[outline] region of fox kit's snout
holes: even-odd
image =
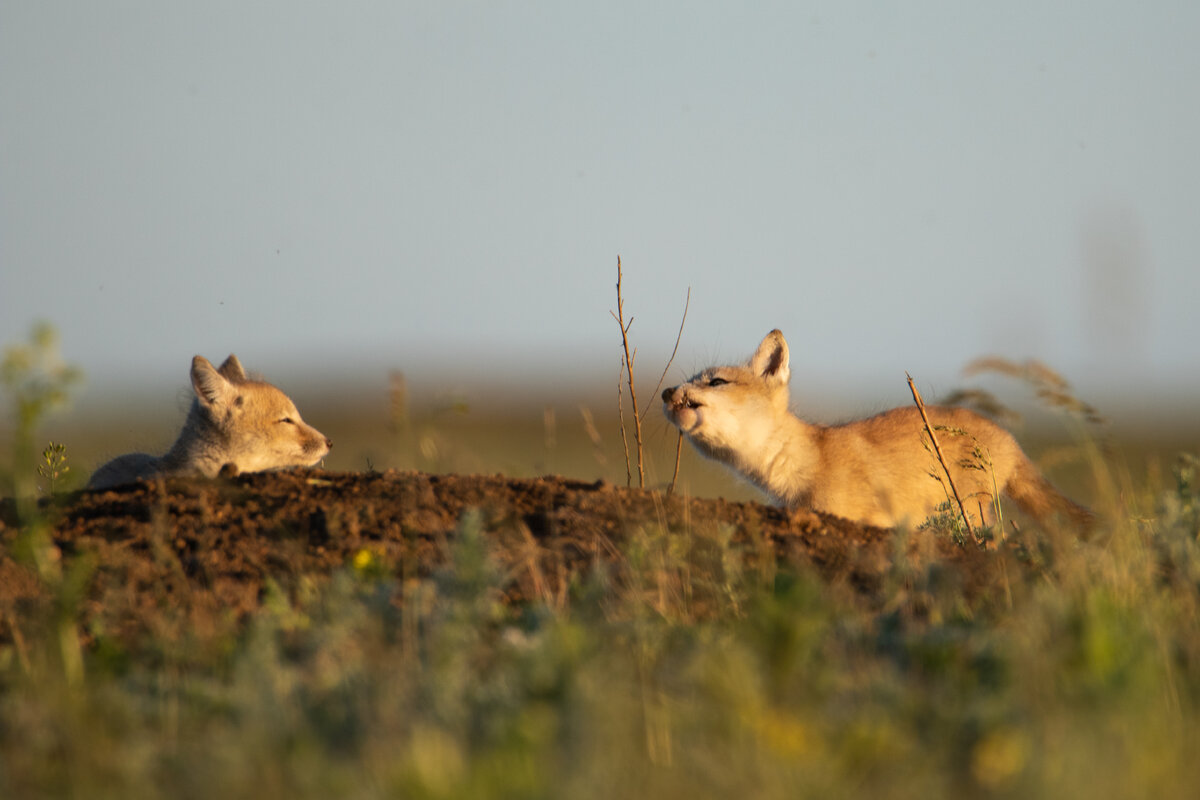
[[[665,414],[689,439],[702,452],[745,473],[750,463],[769,456],[763,448],[770,449],[777,432],[772,426],[784,416],[789,416],[787,383],[790,376],[786,343],[779,330],[769,333],[751,360],[746,365],[713,367],[703,371],[684,384],[666,389],[662,394]]]
[[[805,422],[789,411],[789,350],[781,331],[775,329],[765,337],[747,364],[708,368],[681,385],[663,390],[664,413],[700,452],[733,468],[781,503],[808,507],[883,528],[922,522],[950,497],[925,438],[924,424],[916,407],[897,408],[870,418],[836,426],[823,426]],[[931,425],[953,432],[938,439],[973,523],[992,524],[995,520],[995,488],[1045,525],[1061,515],[1083,529],[1091,525],[1092,514],[1062,495],[1044,479],[1010,434],[989,420],[964,409],[927,407]]]
[[[195,397],[182,431],[174,446],[162,458],[139,453],[122,456],[97,469],[89,482],[89,488],[102,488],[156,475],[200,474],[209,477],[317,464],[329,451],[333,441],[303,421],[290,398],[273,385],[249,378],[237,358],[232,354],[218,369],[200,355],[193,358],[190,376]]]

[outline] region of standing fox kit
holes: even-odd
[[[219,472],[251,472],[289,467],[316,465],[329,451],[333,442],[302,420],[294,404],[282,391],[267,383],[249,379],[236,356],[230,355],[219,369],[198,354],[192,361],[191,381],[195,396],[180,436],[170,450],[160,458],[141,453],[123,455],[105,464],[92,475],[87,488],[105,488],[159,475],[201,475],[214,478]]]
[[[941,468],[931,450],[918,408],[900,407],[866,419],[829,427],[805,422],[789,411],[789,356],[787,343],[779,329],[768,334],[746,365],[707,368],[684,384],[663,391],[664,413],[702,454],[728,465],[786,506],[804,506],[874,526],[918,525],[950,497]],[[1088,527],[1092,514],[1059,493],[1039,472],[1009,433],[980,415],[960,408],[926,407],[931,427],[943,431],[937,438],[972,524],[995,524],[994,494],[997,489],[1045,526],[1061,515],[1079,527]]]

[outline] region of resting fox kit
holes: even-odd
[[[249,379],[236,356],[232,355],[218,369],[198,354],[192,361],[191,380],[195,396],[181,434],[171,449],[162,458],[139,453],[123,455],[105,464],[92,475],[87,488],[104,488],[158,475],[198,474],[214,478],[220,471],[250,472],[296,466],[311,466],[321,460],[332,446],[331,440],[304,422],[290,399],[277,388],[267,383]]]
[[[927,446],[924,425],[917,407],[896,408],[870,418],[835,426],[807,424],[789,411],[789,356],[787,343],[779,329],[768,333],[747,365],[707,368],[686,383],[663,391],[664,413],[700,452],[733,468],[784,505],[804,506],[874,526],[918,525],[950,497],[942,469]],[[937,437],[972,524],[995,522],[993,494],[997,488],[1044,525],[1060,514],[1086,528],[1092,514],[1060,494],[1039,472],[1007,431],[971,411],[956,408],[926,407],[931,426],[948,429]]]

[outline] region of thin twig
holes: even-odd
[[[682,448],[683,433],[680,430],[678,438],[674,469],[672,479],[667,490],[667,496],[672,496],[674,491],[679,471]]]
[[[629,451],[626,431],[623,414],[623,402],[622,398],[623,392],[622,376],[621,373],[624,367],[624,359],[622,356],[618,371],[618,407],[620,426],[621,439],[623,444],[625,463],[627,475],[627,486],[631,485],[631,472]]]
[[[685,300],[685,306],[675,344],[671,355],[663,371],[652,397],[657,398],[666,375],[677,353],[690,304],[690,285]],[[680,430],[678,438],[672,479],[667,490],[667,496],[671,496],[674,491],[680,469],[683,434]],[[643,414],[648,413],[649,403]]]
[[[916,405],[924,422],[925,428],[929,435],[936,455],[946,475],[954,497],[957,503],[965,526],[969,535],[975,537],[963,503],[958,492],[937,440],[936,436],[927,416],[924,404],[911,376],[906,372],[907,381]]]
[[[635,437],[637,453],[637,462],[639,478],[639,488],[645,488],[645,478],[643,458],[643,442],[641,428],[641,417],[638,412],[633,371],[636,354],[636,347],[631,354],[629,346],[627,334],[633,320],[632,316],[627,324],[623,320],[623,302],[621,292],[622,274],[620,257],[618,254],[617,263],[618,277],[616,286],[618,311],[613,315],[617,320],[622,333],[622,340],[625,356],[624,362],[628,373],[628,384],[630,392],[635,428]]]
[[[665,377],[677,353],[690,304],[690,286],[688,286],[685,302],[685,306],[674,347],[670,357],[664,368],[650,401],[647,406],[642,412],[643,420],[650,407],[650,406],[659,395]]]

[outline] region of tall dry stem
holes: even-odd
[[[678,435],[674,467],[672,478],[667,490],[667,496],[673,495],[677,481],[681,459],[683,435],[681,430]]]
[[[928,418],[923,401],[917,389],[911,376],[906,372],[907,381],[915,403],[920,413],[927,432],[930,437],[936,456],[945,473],[968,534],[975,537],[963,503],[954,482],[937,440],[936,436]]]
[[[633,320],[632,316],[626,324],[623,316],[622,273],[621,257],[617,256],[617,311],[611,313],[621,329],[624,354],[621,365],[627,372],[627,378],[634,419],[639,488],[645,488],[642,423],[661,387],[677,353],[690,304],[690,287],[688,287],[685,306],[674,347],[657,384],[651,399],[645,408],[639,410],[636,395],[633,370],[636,348],[631,352],[628,339],[628,332]],[[627,486],[632,480],[628,443],[623,413],[621,377],[618,375],[618,407],[622,440],[625,451],[627,478]],[[682,434],[680,434],[672,480],[667,492],[672,492],[678,475],[681,454]]]
[[[618,372],[618,410],[620,427],[621,439],[623,445],[624,457],[627,475],[627,486],[631,484],[632,479],[628,441],[623,412],[623,385],[621,371],[624,367],[624,358],[622,357]]]
[[[624,363],[628,376],[628,384],[633,412],[639,481],[639,488],[645,488],[645,477],[643,455],[643,440],[641,427],[642,417],[638,410],[633,372],[636,355],[636,348],[631,352],[628,340],[628,331],[633,321],[632,316],[626,324],[623,315],[623,302],[621,290],[622,282],[622,271],[620,255],[617,259],[617,281],[616,285],[617,301],[617,311],[613,315],[621,329],[624,352]],[[628,464],[628,446],[626,443],[627,483],[631,483],[631,475]],[[625,437],[623,411],[619,405],[623,440]]]
[[[657,384],[650,401],[645,409],[641,412],[643,417],[648,413],[650,406],[658,396],[667,373],[677,353],[690,304],[690,285],[687,290],[685,301],[685,306],[674,347]]]

